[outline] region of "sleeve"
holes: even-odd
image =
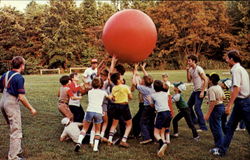
[[[241,82],[241,75],[240,71],[235,70],[235,71],[232,72],[232,86],[235,86],[240,87],[240,82],[241,84],[240,80]]]
[[[208,91],[208,95],[209,101],[216,101],[216,98],[215,93],[211,87]]]
[[[175,94],[174,96],[173,94],[172,101],[174,103],[175,103],[179,101],[180,99],[180,94]]]
[[[144,91],[145,91],[145,87],[142,85],[136,85],[136,88],[140,93],[145,94]]]
[[[197,70],[198,74],[200,75],[204,73],[205,74],[204,70],[199,66],[198,65]]]
[[[127,88],[127,93],[130,94],[131,94],[131,90],[130,90],[129,86],[125,87]]]
[[[70,97],[73,97],[74,95],[72,89],[69,88],[67,91],[67,95]]]
[[[89,72],[89,68],[88,68],[84,71],[83,75],[84,77],[88,77]]]
[[[60,137],[63,138],[67,136],[67,134],[65,128],[64,129]]]
[[[17,93],[20,94],[25,94],[24,83],[25,81],[23,77],[21,77],[17,82]]]

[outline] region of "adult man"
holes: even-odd
[[[91,67],[87,68],[83,74],[83,81],[86,83],[91,84],[92,80],[97,76],[97,68],[98,66],[97,59],[92,59],[91,62]]]
[[[196,131],[202,131],[207,130],[207,129],[203,115],[201,108],[204,96],[206,95],[205,91],[207,87],[208,80],[203,69],[199,66],[197,64],[198,58],[194,55],[190,55],[188,58],[187,77],[188,82],[191,82],[191,80],[193,81],[194,89],[188,101],[188,105],[190,108],[191,112],[191,116],[194,123],[196,123],[198,119],[198,123],[200,127],[201,128]],[[194,106],[195,113],[194,114],[193,107]],[[196,112],[196,116],[195,114]]]
[[[21,123],[21,114],[20,110],[19,101],[21,101],[24,106],[28,109],[29,109],[32,115],[35,115],[37,112],[29,103],[25,96],[24,83],[24,79],[22,75],[21,76],[21,72],[23,72],[25,68],[25,61],[22,57],[18,56],[13,58],[11,62],[12,68],[12,70],[7,72],[1,77],[0,82],[0,91],[3,92],[2,98],[0,102],[0,107],[5,118],[10,127],[10,144],[8,156],[8,160],[21,160],[24,158],[19,157],[22,152],[21,143],[22,134]]]
[[[241,60],[239,55],[239,51],[234,50],[227,52],[226,60],[229,65],[231,68],[232,80],[231,97],[225,109],[225,111],[228,115],[230,113],[232,106],[234,103],[234,107],[228,122],[227,121],[226,129],[226,133],[224,137],[224,140],[222,144],[219,148],[215,148],[210,151],[215,155],[224,156],[228,148],[233,137],[234,132],[239,122],[242,120],[245,122],[246,128],[250,135],[250,85],[249,76],[247,72],[240,64]]]

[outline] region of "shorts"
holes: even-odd
[[[119,118],[122,117],[123,117],[125,121],[133,119],[132,118],[131,113],[129,107],[129,105],[127,104],[114,104],[116,103],[112,104],[113,108],[112,106],[113,112],[113,118],[117,120],[121,119]]]
[[[171,112],[169,111],[165,111],[161,112],[157,112],[155,122],[155,128],[160,129],[164,128],[168,128],[170,127],[171,119],[172,119]]]
[[[99,124],[103,122],[102,115],[102,114],[94,112],[86,112],[85,117],[84,115],[84,120],[88,122],[93,122],[95,124]]]

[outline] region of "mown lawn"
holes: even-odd
[[[60,123],[62,116],[57,109],[57,94],[59,86],[60,86],[58,80],[61,75],[30,75],[26,77],[25,75],[27,96],[30,102],[38,111],[38,115],[32,117],[28,111],[22,107],[23,141],[24,155],[30,160],[75,160],[79,159],[90,160],[96,159],[107,160],[150,160],[159,159],[156,155],[158,144],[140,145],[138,140],[130,139],[128,141],[131,147],[128,149],[121,148],[117,146],[112,146],[110,147],[105,144],[101,144],[99,153],[94,153],[88,145],[84,145],[83,149],[80,153],[76,153],[73,151],[74,145],[72,141],[64,142],[60,142],[59,138],[62,131],[63,127]],[[234,138],[230,146],[228,154],[222,158],[217,158],[213,156],[208,152],[211,147],[213,147],[213,138],[210,131],[200,133],[201,139],[198,143],[191,139],[192,135],[184,120],[180,120],[180,137],[177,139],[172,139],[171,143],[165,155],[162,159],[169,160],[208,160],[213,159],[236,160],[250,160],[250,137],[247,132],[235,132]],[[6,159],[7,157],[9,143],[8,128],[2,116],[0,116],[0,160]],[[148,72],[156,79],[161,79],[161,74],[167,72],[171,82],[180,81],[186,82],[186,73],[182,70],[178,70],[174,71],[158,71]],[[137,90],[134,94],[134,98],[130,103],[130,108],[133,115],[137,112],[138,108]],[[207,73],[215,72],[221,75],[223,79],[231,75],[221,73],[228,72],[228,70],[221,71],[215,70],[208,70]],[[187,101],[191,91],[191,86],[188,87],[184,94]],[[128,72],[125,76],[127,83],[130,84],[131,72]],[[86,109],[87,100],[86,95],[82,101],[82,106]],[[203,111],[206,111],[208,107],[205,100],[203,107]],[[174,113],[178,113],[176,109]]]

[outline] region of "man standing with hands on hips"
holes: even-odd
[[[35,115],[37,112],[30,104],[26,98],[25,95],[24,83],[24,79],[22,75],[20,74],[24,71],[25,67],[25,61],[23,57],[18,56],[13,58],[11,62],[12,70],[9,71],[4,74],[3,75],[0,80],[0,92],[3,92],[2,97],[0,103],[0,108],[10,128],[10,143],[8,156],[8,160],[21,160],[25,159],[20,156],[22,154],[21,141],[22,136],[21,119],[21,113],[19,104],[19,100],[27,109],[29,109],[32,115]]]
[[[188,101],[188,106],[190,107],[191,115],[192,120],[194,124],[198,122],[200,129],[197,129],[198,132],[207,130],[207,126],[206,126],[202,111],[201,107],[202,105],[203,100],[205,96],[208,82],[208,80],[202,67],[198,66],[197,63],[198,59],[195,55],[192,55],[188,56],[187,78],[188,83],[189,82],[193,81],[194,89]],[[194,109],[193,111],[193,107],[194,105]],[[194,112],[195,110],[195,114]]]

